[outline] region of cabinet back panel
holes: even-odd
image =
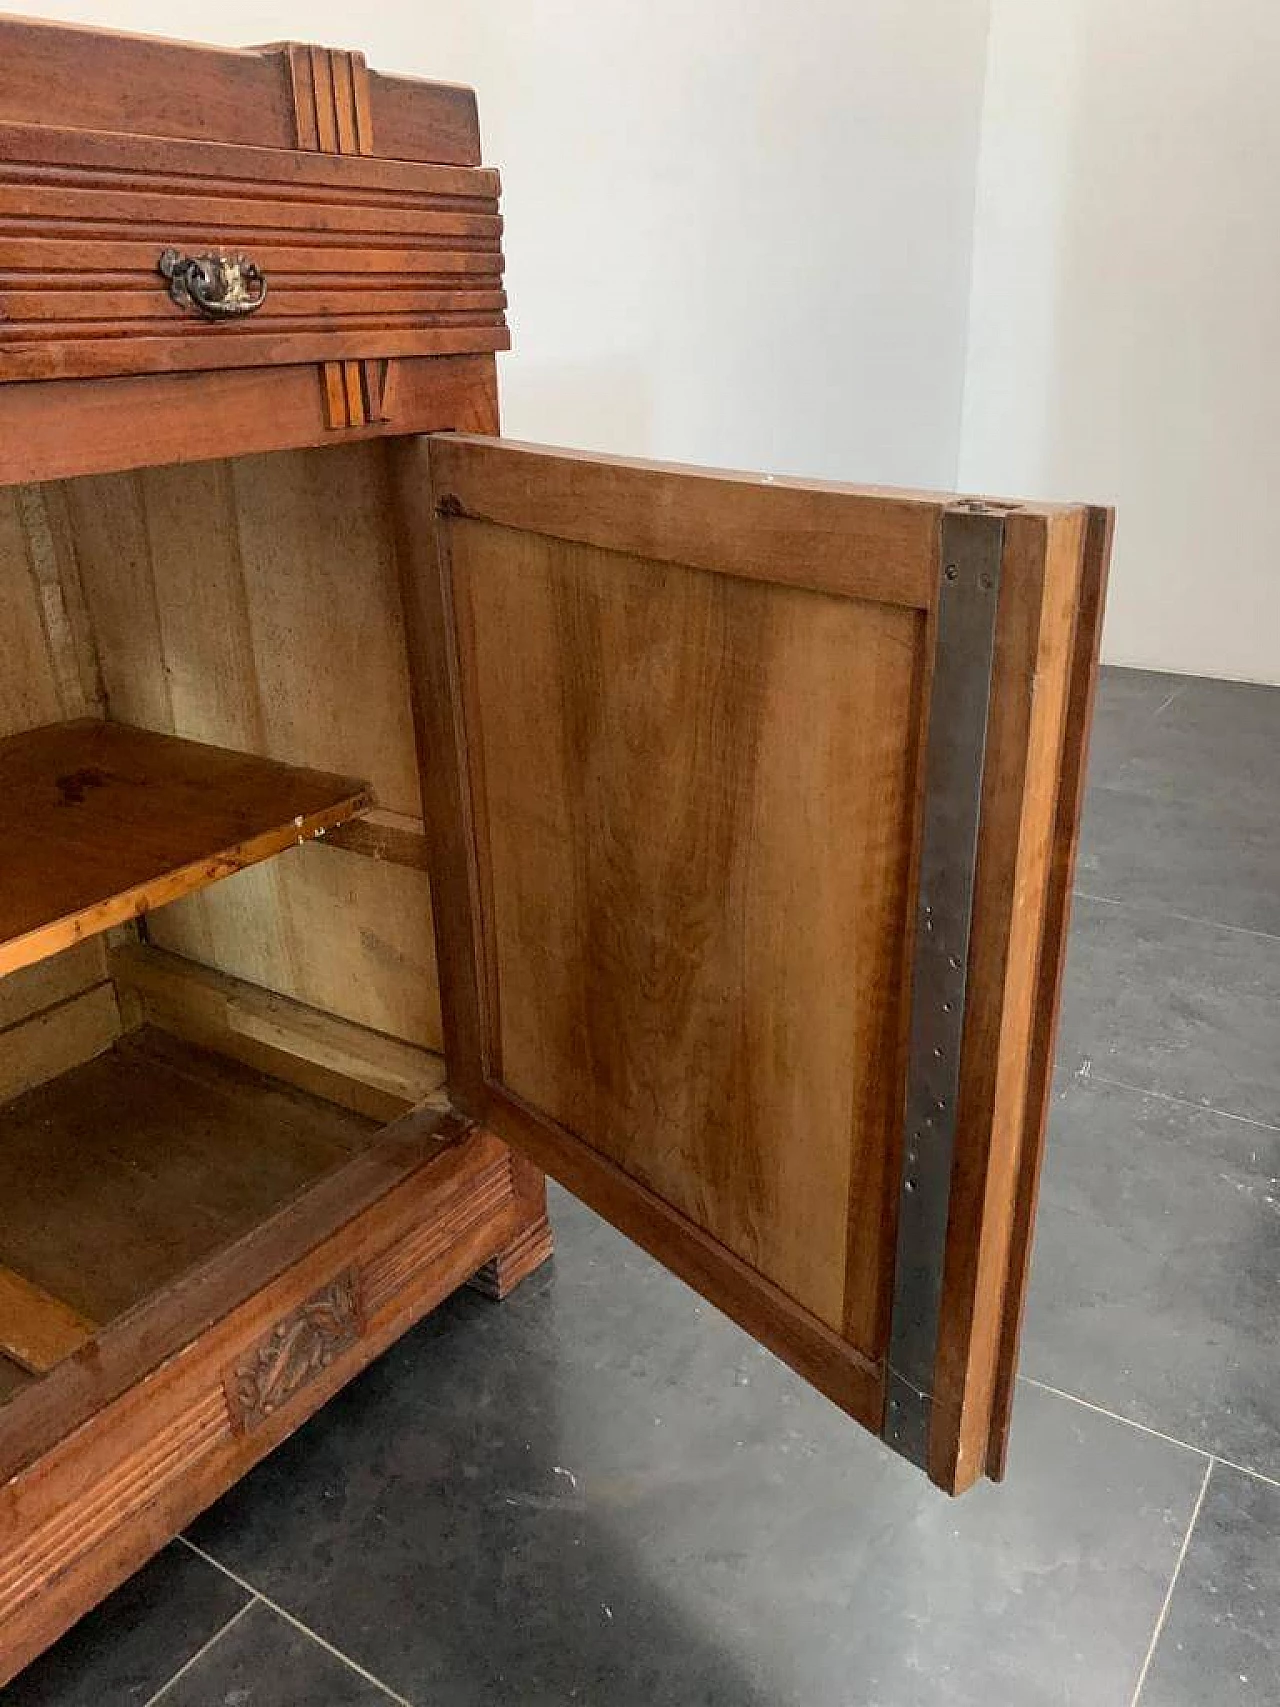
[[[461,520],[452,525],[453,584],[483,832],[483,883],[492,895],[492,987],[502,1082],[661,1196],[853,1344],[874,1356],[890,1221],[886,1167],[894,1151],[905,917],[924,612],[736,578]]]
[[[380,808],[417,819],[420,805],[403,629],[381,447],[369,443],[73,480],[63,488],[97,646],[108,714],[119,720],[301,764],[316,761],[368,781]],[[152,915],[150,936],[165,948],[367,1026],[438,1049],[440,1028],[428,881],[425,872],[310,845]]]
[[[25,486],[0,488],[0,738],[49,724],[100,712],[96,665],[61,495],[56,489]],[[120,1030],[119,1014],[108,986],[104,946],[93,939],[40,963],[0,978],[0,1100],[40,1083],[107,1047]]]
[[[58,490],[32,486],[0,487],[0,720],[0,737],[66,719],[101,714],[96,664],[65,513]]]
[[[0,624],[0,737],[60,719],[62,712],[38,587],[30,569],[16,489],[0,490],[0,597],[5,619]]]

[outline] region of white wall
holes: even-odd
[[[1276,0],[994,0],[979,176],[970,341],[959,475],[966,488],[1117,502],[1118,528],[1104,649],[1110,661],[1280,683],[1280,558],[1273,519],[1280,460],[1280,9]]]
[[[868,481],[951,485],[956,465],[987,0],[801,0],[793,6],[738,0],[382,0],[362,10],[336,0],[222,0],[218,7],[147,0],[27,0],[20,10],[54,18],[238,44],[289,38],[362,48],[375,66],[475,84],[487,157],[503,169],[515,352],[504,360],[504,428],[513,435],[639,454]]]
[[[1112,661],[1280,682],[1280,629],[1269,506],[1280,462],[1280,97],[1280,0],[798,0],[789,7],[749,0],[382,0],[362,14],[335,0],[223,0],[215,12],[186,0],[27,0],[41,15],[235,44],[292,37],[365,48],[373,64],[477,85],[488,158],[504,168],[515,353],[502,361],[507,432],[601,449],[834,477],[1117,502],[1120,519],[1104,650]]]

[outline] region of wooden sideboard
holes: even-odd
[[[0,793],[7,801],[0,871],[0,1682],[12,1675],[449,1291],[470,1279],[500,1298],[551,1253],[542,1170],[554,1175],[951,1492],[1002,1470],[1043,1131],[1110,532],[1109,513],[684,469],[513,444],[499,438],[495,354],[507,346],[497,173],[482,165],[470,91],[372,72],[360,54],[287,43],[239,52],[0,19]]]

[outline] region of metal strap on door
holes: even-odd
[[[904,1456],[927,1470],[932,1391],[937,1350],[964,1024],[967,973],[1004,527],[1002,513],[977,506],[949,510],[944,515],[926,756],[897,1246],[889,1351],[885,1440]]]

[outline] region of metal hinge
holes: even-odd
[[[927,740],[911,995],[910,1033],[884,1439],[904,1456],[926,1469],[940,1316],[965,1013],[967,971],[1004,528],[1003,510],[970,502],[944,512]]]

